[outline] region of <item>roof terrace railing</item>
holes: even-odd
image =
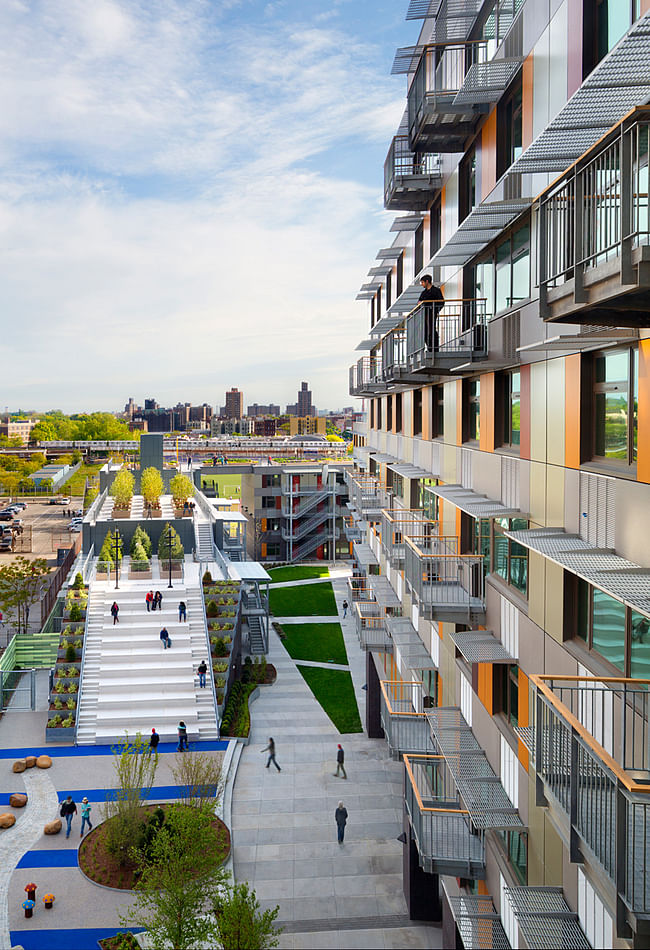
[[[532,675],[533,703],[533,758],[536,772],[538,803],[543,804],[545,795],[551,797],[569,818],[571,860],[580,861],[583,846],[593,854],[615,885],[620,903],[637,917],[650,918],[650,733],[648,722],[650,680],[642,679]],[[619,935],[625,935],[623,911],[617,915]]]
[[[482,555],[461,554],[457,553],[458,537],[407,536],[405,540],[404,557],[404,576],[417,598],[421,610],[433,617],[458,615],[470,619],[478,619],[485,613],[483,560]]]
[[[540,287],[544,306],[548,291],[574,279],[577,302],[583,294],[584,281],[591,270],[612,259],[621,258],[622,283],[631,283],[632,251],[650,244],[649,188],[649,159],[650,109],[641,107],[619,123],[541,196],[540,203]]]
[[[406,365],[411,371],[434,365],[444,358],[463,357],[469,360],[484,358],[487,354],[486,298],[470,298],[466,299],[448,299],[443,302],[420,302],[406,317]]]
[[[423,691],[421,683],[398,680],[382,681],[380,682],[381,694],[381,722],[391,754],[396,758],[402,753],[421,754],[433,754],[435,750],[430,727],[423,708]]]

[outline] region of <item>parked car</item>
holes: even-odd
[[[0,511],[0,521],[14,521],[14,516],[13,512],[9,511]]]
[[[14,541],[13,534],[10,533],[9,535],[3,534],[0,538],[0,552],[13,551],[14,545]]]
[[[11,523],[9,527],[13,531],[18,533],[22,533],[24,525],[23,521],[19,518],[15,518]]]
[[[58,505],[65,506],[71,504],[71,498],[64,496],[56,496],[58,497],[51,498],[49,502],[50,505]]]
[[[72,524],[68,525],[68,531],[74,533],[78,533],[82,531],[82,526],[83,528],[82,522],[78,522],[80,523]]]
[[[17,501],[13,503],[12,503],[11,507],[14,507],[19,509],[24,510],[27,508],[27,503],[21,501]]]

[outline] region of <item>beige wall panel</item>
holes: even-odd
[[[561,4],[550,23],[549,30],[550,34],[549,43],[549,111],[551,116],[555,115],[565,104],[567,99],[568,51],[568,3]]]
[[[564,469],[554,465],[549,465],[546,470],[547,479],[546,492],[546,524],[549,526],[562,528],[564,525],[564,489],[565,485],[564,474]]]
[[[457,392],[456,379],[444,385],[444,443],[456,445],[457,404]]]
[[[448,484],[456,484],[459,480],[457,473],[457,453],[456,446],[443,444],[441,447],[442,453],[442,457],[441,476],[443,481]]]
[[[519,465],[520,491],[520,509],[525,514],[530,512],[530,473],[531,463],[527,460],[521,459]]]
[[[645,567],[650,567],[650,505],[648,505],[648,485],[626,480],[619,480],[617,484],[616,499],[616,523],[615,548],[617,553]]]
[[[474,457],[472,469],[473,485],[474,490],[480,493],[486,494],[489,498],[499,500],[501,496],[501,455],[488,452],[477,452]]]
[[[544,643],[544,673],[549,674],[572,675],[577,675],[578,669],[578,663],[564,648],[550,636],[546,636]]]
[[[402,393],[402,429],[404,436],[409,442],[412,441],[413,425],[413,391],[407,391]]]
[[[540,362],[531,365],[530,379],[531,385],[531,460],[541,462],[546,460],[547,445],[546,414],[547,399],[546,384],[546,363]]]
[[[530,467],[530,478],[529,483],[530,487],[529,502],[530,520],[535,523],[530,527],[542,526],[546,526],[546,466],[538,462],[531,462]]]
[[[498,776],[500,772],[500,733],[492,718],[479,699],[475,699],[473,707],[473,716],[472,729],[479,743],[483,749],[493,770]]]
[[[535,773],[531,767],[528,776],[528,792],[529,814],[528,822],[529,832],[528,857],[528,885],[533,886],[541,886],[545,884],[544,828],[545,810],[535,806]]]
[[[565,462],[565,364],[563,359],[554,359],[546,363],[547,375],[547,462],[557,465],[564,466]],[[537,403],[531,398],[531,416],[537,412]]]
[[[579,533],[580,510],[579,497],[580,474],[578,470],[566,468],[564,471],[564,527],[567,532],[576,534]]]
[[[562,567],[548,560],[546,567],[546,582],[545,586],[546,602],[545,630],[557,642],[561,643],[563,639],[563,595],[564,571]]]
[[[443,682],[443,706],[457,705],[459,701],[459,692],[457,691],[456,680],[457,671],[453,653],[446,649],[444,642],[441,642],[440,649],[440,665],[439,669]]]
[[[545,864],[545,877],[544,884],[547,886],[558,886],[562,884],[563,855],[564,850],[561,838],[560,838],[547,814],[545,818],[544,840]]]
[[[546,570],[547,560],[541,555],[530,550],[528,569],[528,616],[531,621],[543,630],[545,623],[545,600]]]

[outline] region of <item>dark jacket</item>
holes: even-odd
[[[159,743],[160,737],[158,733],[152,733],[149,742],[149,746],[155,749]]]
[[[169,639],[169,634],[166,628],[163,628],[160,632],[160,639],[163,640]]]
[[[203,674],[207,673],[207,666],[205,662],[201,662],[198,667],[197,670],[199,674]]]
[[[344,762],[344,752],[343,748],[339,748],[337,751],[337,763],[343,764]]]
[[[346,807],[340,808],[337,807],[335,814],[335,819],[338,826],[345,826],[348,817],[348,813]]]
[[[418,298],[419,302],[426,301],[433,301],[444,302],[444,297],[440,288],[433,284],[430,288],[423,290]]]
[[[65,817],[70,814],[76,814],[77,812],[76,804],[73,801],[69,802],[65,800],[62,805],[60,811],[61,816]]]
[[[114,602],[111,608],[111,614],[115,616],[119,611],[119,606],[115,603]]]

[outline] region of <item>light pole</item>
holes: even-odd
[[[172,579],[172,544],[173,530],[171,524],[168,524],[168,554],[169,558],[168,562],[169,568],[169,577],[168,588],[173,588]]]
[[[119,563],[120,555],[120,536],[119,529],[116,529],[114,538],[115,550],[115,563],[116,567],[115,582],[115,589],[119,589],[119,573],[120,567]]]

